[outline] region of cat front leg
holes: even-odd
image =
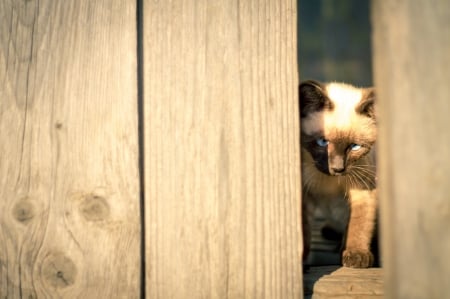
[[[371,190],[350,190],[350,218],[347,231],[346,245],[342,255],[342,262],[344,267],[361,268],[367,268],[372,266],[374,262],[374,257],[370,249],[370,245],[375,228],[375,223],[377,204],[377,200],[376,189]]]

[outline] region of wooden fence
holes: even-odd
[[[372,3],[374,32],[373,36],[374,46],[375,85],[378,89],[380,139],[379,178],[383,233],[386,294],[387,298],[449,298],[450,264],[450,86],[448,82],[450,78],[450,2],[445,0],[431,1],[411,1],[379,0]]]
[[[138,120],[137,63],[136,5],[134,1],[0,1],[0,139],[0,298],[138,298],[140,293],[140,216]]]
[[[184,0],[102,1],[0,0],[0,298],[302,298],[299,144],[296,47],[296,0],[240,0],[228,1]],[[388,298],[444,298],[450,266],[449,206],[450,145],[449,122],[449,4],[446,0],[417,4],[390,0],[374,2],[375,77],[380,99],[382,205]]]

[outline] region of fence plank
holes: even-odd
[[[140,293],[139,270],[139,243],[140,239],[137,110],[136,47],[136,9],[134,1],[107,0],[103,1],[0,1],[0,255],[0,298],[138,298]]]
[[[145,156],[147,293],[149,298],[300,298],[302,293],[301,270],[301,255],[299,145],[296,54],[296,0],[240,1],[175,0],[171,1],[144,1],[144,76]]]
[[[450,132],[449,128],[450,100],[450,90],[448,82],[450,75],[450,2],[445,0],[431,1],[383,1],[373,1],[375,82],[377,87],[380,107],[380,177],[383,224],[386,291],[388,298],[448,298],[448,286],[450,274],[450,235],[448,231],[450,224]]]

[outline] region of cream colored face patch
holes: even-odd
[[[357,113],[352,108],[353,112],[347,113],[343,116],[343,112],[334,111],[328,112],[330,111],[324,112],[322,119],[323,123],[323,131],[324,136],[332,135],[339,131],[344,132],[351,131],[356,132],[361,131],[374,130],[373,121],[369,118],[361,115]],[[369,134],[372,132],[365,132]]]
[[[340,83],[331,83],[325,86],[327,96],[333,104],[333,109],[330,111],[328,110],[310,113],[307,117],[302,118],[302,131],[308,135],[315,135],[320,134],[324,137],[335,134],[336,131],[363,130],[373,130],[373,122],[371,119],[356,112],[356,108],[360,102],[363,95],[362,90],[346,84]]]
[[[350,110],[358,104],[362,98],[362,90],[347,84],[341,83],[330,83],[325,86],[326,92],[328,96],[332,101],[335,105],[339,106],[343,110],[347,111]]]
[[[333,111],[325,111],[323,119],[325,129],[326,128],[333,127],[337,129],[347,130],[354,127],[362,118],[361,116],[356,113],[355,109],[361,100],[362,96],[362,90],[346,84],[338,83],[331,83],[326,86],[327,95],[333,103],[334,107]]]
[[[324,130],[324,112],[315,112],[310,114],[306,117],[302,119],[301,124],[301,130],[306,134],[311,136],[314,135],[319,134],[323,134]]]
[[[312,113],[308,116],[302,119],[301,126],[302,132],[310,136],[324,137],[328,139],[329,137],[337,134],[337,132],[354,132],[357,136],[359,131],[362,135],[366,135],[370,136],[375,134],[376,128],[373,122],[370,118],[360,115],[355,112],[349,113],[344,117],[340,114],[334,111],[326,111],[324,112],[318,112]]]

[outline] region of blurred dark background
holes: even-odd
[[[372,85],[371,42],[370,7],[370,0],[298,0],[298,56],[300,80],[313,79],[325,82],[330,81],[344,82],[363,87]]]

